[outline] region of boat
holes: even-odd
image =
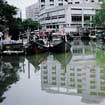
[[[66,34],[67,38],[68,43],[69,42],[73,41],[73,34],[72,33],[68,33]]]
[[[63,50],[69,51],[71,46],[69,43],[66,43],[64,35],[63,35],[60,33],[54,33],[46,32],[46,36],[45,34],[44,37],[40,37],[40,35],[34,35],[32,39],[33,40],[30,40],[28,44],[26,46],[26,50],[27,54],[44,53],[42,52],[54,52],[52,53],[56,52],[54,53],[63,52],[65,51]]]
[[[89,34],[90,39],[94,41],[96,41],[96,35],[94,34]]]
[[[63,35],[59,33],[55,33],[53,34],[52,35],[52,41],[50,42],[49,47],[50,52],[56,53],[60,52],[69,51],[71,46],[67,41],[67,40],[64,35]]]
[[[33,54],[43,53],[49,50],[47,49],[49,48],[45,40],[40,38],[39,38],[34,41],[29,42],[25,47],[26,51],[27,56],[28,55]]]
[[[20,54],[18,55],[23,54],[25,53],[23,43],[19,42],[18,44],[17,42],[15,43],[2,44],[2,50],[1,54],[4,55],[9,55],[18,54],[16,55]]]
[[[91,40],[96,41],[96,29],[92,28],[90,28],[90,32],[89,36]]]
[[[64,40],[56,40],[52,42],[51,42],[49,46],[49,51],[53,53],[65,52],[63,51],[66,51],[64,50],[69,51],[71,46],[63,41]]]
[[[26,54],[29,55],[41,53],[43,53],[47,51],[48,51],[48,47],[49,47],[47,42],[48,42],[46,38],[44,37],[45,36],[44,32],[41,31],[41,32],[30,34],[30,32],[28,32],[28,36],[30,36],[26,39],[28,39],[28,42],[25,46]],[[42,35],[44,34],[44,36]]]
[[[24,54],[24,46],[22,41],[20,40],[16,40],[18,41],[10,39],[12,38],[12,36],[8,36],[8,34],[4,40],[2,39],[0,42],[0,47],[1,45],[0,50],[1,48],[0,53],[0,55],[7,55],[20,54]]]

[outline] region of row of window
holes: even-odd
[[[63,6],[63,3],[58,3],[58,6]],[[42,4],[41,3],[41,7],[44,7],[46,5]],[[54,6],[54,2],[53,5],[51,2],[50,6]]]
[[[59,29],[59,25],[47,25],[46,28],[50,28]]]
[[[46,20],[51,20],[56,19],[65,18],[65,15],[60,15],[58,16],[46,17],[39,20],[43,20],[41,21]],[[71,20],[73,21],[71,22],[81,22],[82,20],[82,16],[72,16]],[[90,16],[84,16],[84,21],[86,21],[90,20]]]
[[[50,16],[40,19],[41,20],[49,20],[56,19],[65,18],[65,15],[57,15],[59,16],[55,16],[49,17]]]
[[[58,3],[58,6],[63,6],[63,1],[62,3]],[[76,4],[80,4],[80,2],[78,1],[76,2],[74,3]],[[68,4],[73,4],[73,2],[68,2]],[[53,4],[51,3],[50,6],[54,6],[54,2]],[[55,1],[54,0],[50,0],[50,2],[53,2]],[[96,1],[92,0],[91,0],[92,3]],[[42,2],[45,2],[45,0],[42,0]],[[42,3],[41,7],[45,6],[43,5]],[[62,1],[64,0],[60,0],[58,1]],[[85,0],[87,1],[89,0]]]
[[[80,4],[80,2],[78,1],[76,2],[74,3],[76,4]],[[68,2],[68,4],[73,4],[73,2]],[[91,2],[96,2],[93,0],[91,0]],[[89,0],[85,0],[87,1]]]
[[[54,2],[54,0],[49,0],[50,2]],[[45,0],[41,0],[41,2],[45,2]],[[91,2],[95,2],[95,0],[91,0]],[[57,1],[62,1],[63,3],[63,0],[59,0]],[[88,1],[90,0],[86,0],[84,1]],[[70,0],[72,1],[74,0]],[[79,1],[78,0],[78,2],[79,2]]]
[[[82,16],[72,16],[72,20],[73,22],[77,21],[81,22],[79,21],[82,21]],[[84,16],[84,21],[86,21],[90,20],[90,16]]]
[[[54,2],[54,0],[49,0],[50,2]],[[41,0],[41,2],[45,2],[45,0]],[[62,0],[57,0],[60,1],[64,1]]]

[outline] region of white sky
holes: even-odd
[[[13,5],[21,9],[22,11],[22,17],[25,18],[25,8],[30,5],[35,3],[39,0],[6,0],[9,4]]]

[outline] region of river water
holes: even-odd
[[[67,52],[56,54],[48,53],[38,54],[31,56],[8,56],[0,57],[0,105],[90,105],[88,104],[95,105],[105,105],[105,47],[103,43],[99,42],[83,42],[78,40],[71,42],[71,47],[69,52]]]

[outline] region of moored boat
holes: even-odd
[[[70,46],[71,48],[70,44],[66,43],[65,38],[64,40],[64,35],[62,35],[59,33],[47,33],[46,36],[45,34],[43,39],[42,37],[35,35],[37,36],[33,37],[33,39],[27,44],[26,49],[27,54],[33,54],[38,53],[49,52],[49,51],[54,53],[55,51],[55,53],[58,52],[56,53],[60,52],[64,52],[66,49],[66,51],[70,50]]]
[[[3,44],[2,47],[2,55],[10,55],[13,54],[11,55],[16,54],[24,54],[24,47],[22,43],[15,43],[13,44]]]
[[[12,36],[7,35],[4,40],[2,39],[0,43],[1,49],[1,53],[0,54],[3,55],[7,55],[20,54],[24,54],[25,50],[24,49],[23,41],[21,40],[11,40]]]
[[[64,42],[66,41],[61,40],[57,41],[59,40],[55,41],[54,41],[50,44],[49,48],[50,52],[57,53],[67,51],[69,51],[71,46],[68,44]]]
[[[48,46],[49,45],[45,44],[44,40],[39,38],[39,39],[36,40],[32,42],[27,44],[26,47],[26,52],[27,54],[31,54],[42,53],[48,51]]]
[[[67,44],[67,38],[66,40],[65,34],[55,33],[54,33],[52,37],[52,41],[50,43],[49,48],[50,52],[51,52],[55,53],[53,52],[57,53],[60,52],[69,51],[71,46],[68,42]]]

